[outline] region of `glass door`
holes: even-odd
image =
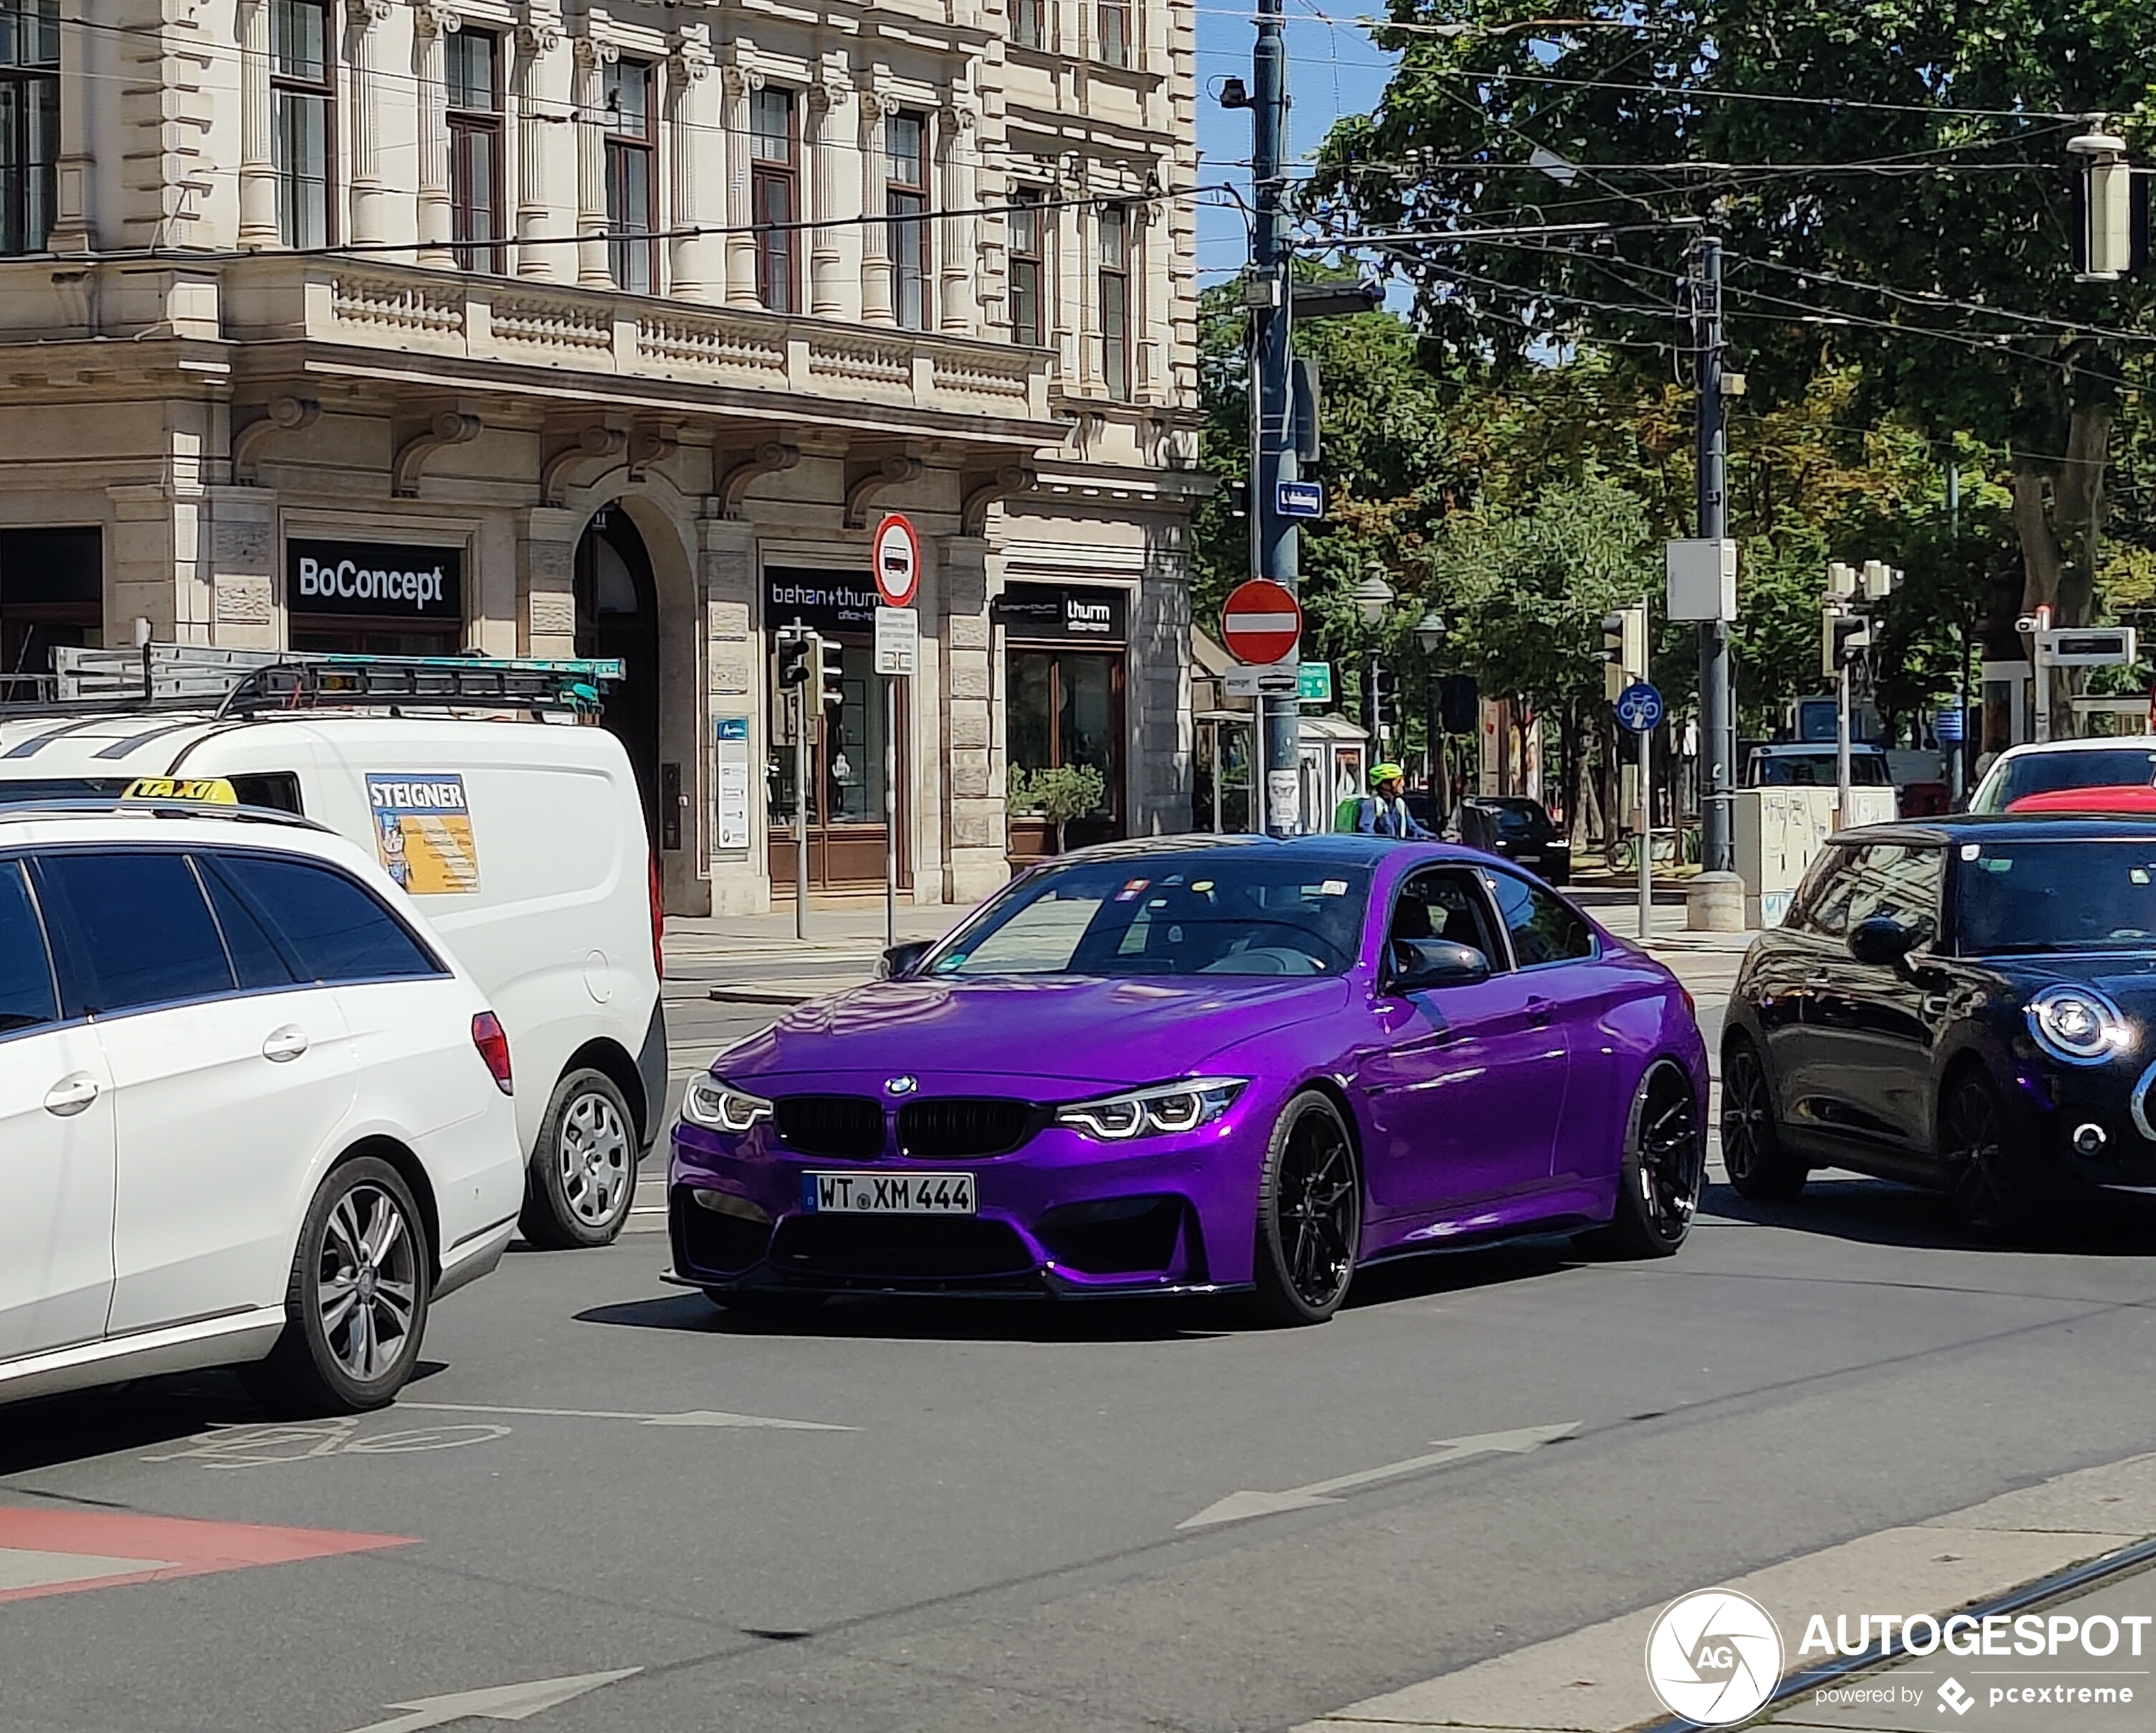
[[[874,674],[873,646],[868,639],[848,637],[838,643],[839,704],[811,718],[807,818],[811,890],[879,888],[884,879],[885,709],[882,679]],[[772,689],[777,694],[771,737],[774,743],[767,775],[771,848],[770,869],[775,894],[787,894],[795,880],[794,825],[800,803],[795,784],[796,755],[792,737],[792,697],[775,687],[775,657]],[[904,796],[904,690],[900,694],[901,805]],[[901,810],[900,883],[910,885]],[[835,653],[827,637],[825,657]]]

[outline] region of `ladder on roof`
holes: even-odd
[[[152,642],[137,648],[56,648],[53,698],[0,704],[0,714],[110,708],[216,708],[225,715],[317,707],[457,706],[597,714],[604,688],[624,680],[626,666],[620,659],[508,659],[472,656],[371,655],[330,652],[282,652]]]

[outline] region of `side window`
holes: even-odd
[[[1861,850],[1855,866],[1846,923],[1850,926],[1869,918],[1884,917],[1909,928],[1926,928],[1934,934],[1940,930],[1940,899],[1943,877],[1943,850],[1900,844],[1871,844]]]
[[[267,772],[231,776],[230,779],[238,800],[242,805],[300,815],[303,813],[299,777],[294,772]]]
[[[1597,947],[1592,930],[1580,916],[1550,892],[1506,873],[1485,873],[1501,917],[1509,933],[1518,964],[1521,968],[1593,956]]]
[[[1505,967],[1503,951],[1496,941],[1485,900],[1468,874],[1457,868],[1427,870],[1414,875],[1401,887],[1395,902],[1388,940],[1437,939],[1468,945],[1482,952],[1494,970]]]
[[[1850,902],[1856,889],[1856,850],[1847,846],[1824,849],[1809,871],[1797,894],[1786,925],[1829,938],[1841,939],[1848,930]]]
[[[223,873],[215,855],[198,858],[202,878],[240,987],[249,990],[274,989],[295,984],[295,968],[273,939],[262,918],[245,902]]]
[[[57,1021],[59,1016],[58,996],[43,932],[20,864],[0,861],[0,1037]]]
[[[302,979],[334,983],[438,974],[445,972],[408,930],[361,885],[329,867],[289,859],[235,853],[217,856],[218,869],[296,966]]]
[[[150,852],[70,852],[39,856],[36,869],[44,907],[65,935],[59,945],[68,962],[76,1008],[93,1015],[113,1013],[230,992],[236,982],[221,937],[190,861],[180,854]]]

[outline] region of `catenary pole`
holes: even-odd
[[[1721,242],[1711,235],[1700,239],[1693,289],[1698,395],[1697,430],[1698,536],[1720,540],[1727,535],[1726,457],[1722,377]],[[1700,734],[1705,760],[1702,782],[1702,866],[1709,872],[1732,872],[1736,865],[1732,826],[1733,770],[1738,749],[1731,678],[1729,622],[1716,620],[1702,622],[1699,628]]]
[[[1288,103],[1282,0],[1258,0],[1252,86],[1254,218],[1249,295],[1253,323],[1251,385],[1256,407],[1249,508],[1255,572],[1295,592],[1299,573],[1298,530],[1279,511],[1280,483],[1298,479],[1292,427],[1290,258],[1283,163],[1287,146]],[[1264,817],[1251,827],[1275,835],[1290,835],[1299,827],[1300,702],[1291,693],[1260,695],[1264,787],[1252,791]]]

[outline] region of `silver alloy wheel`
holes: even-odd
[[[418,1298],[417,1242],[401,1204],[385,1188],[362,1182],[340,1197],[324,1225],[317,1293],[323,1337],[344,1371],[362,1383],[375,1381],[396,1362],[405,1348],[414,1319]]]
[[[602,1094],[592,1092],[579,1095],[560,1116],[557,1157],[563,1197],[577,1218],[590,1227],[608,1225],[617,1212],[626,1188],[632,1183],[633,1163],[630,1135],[613,1102]]]

